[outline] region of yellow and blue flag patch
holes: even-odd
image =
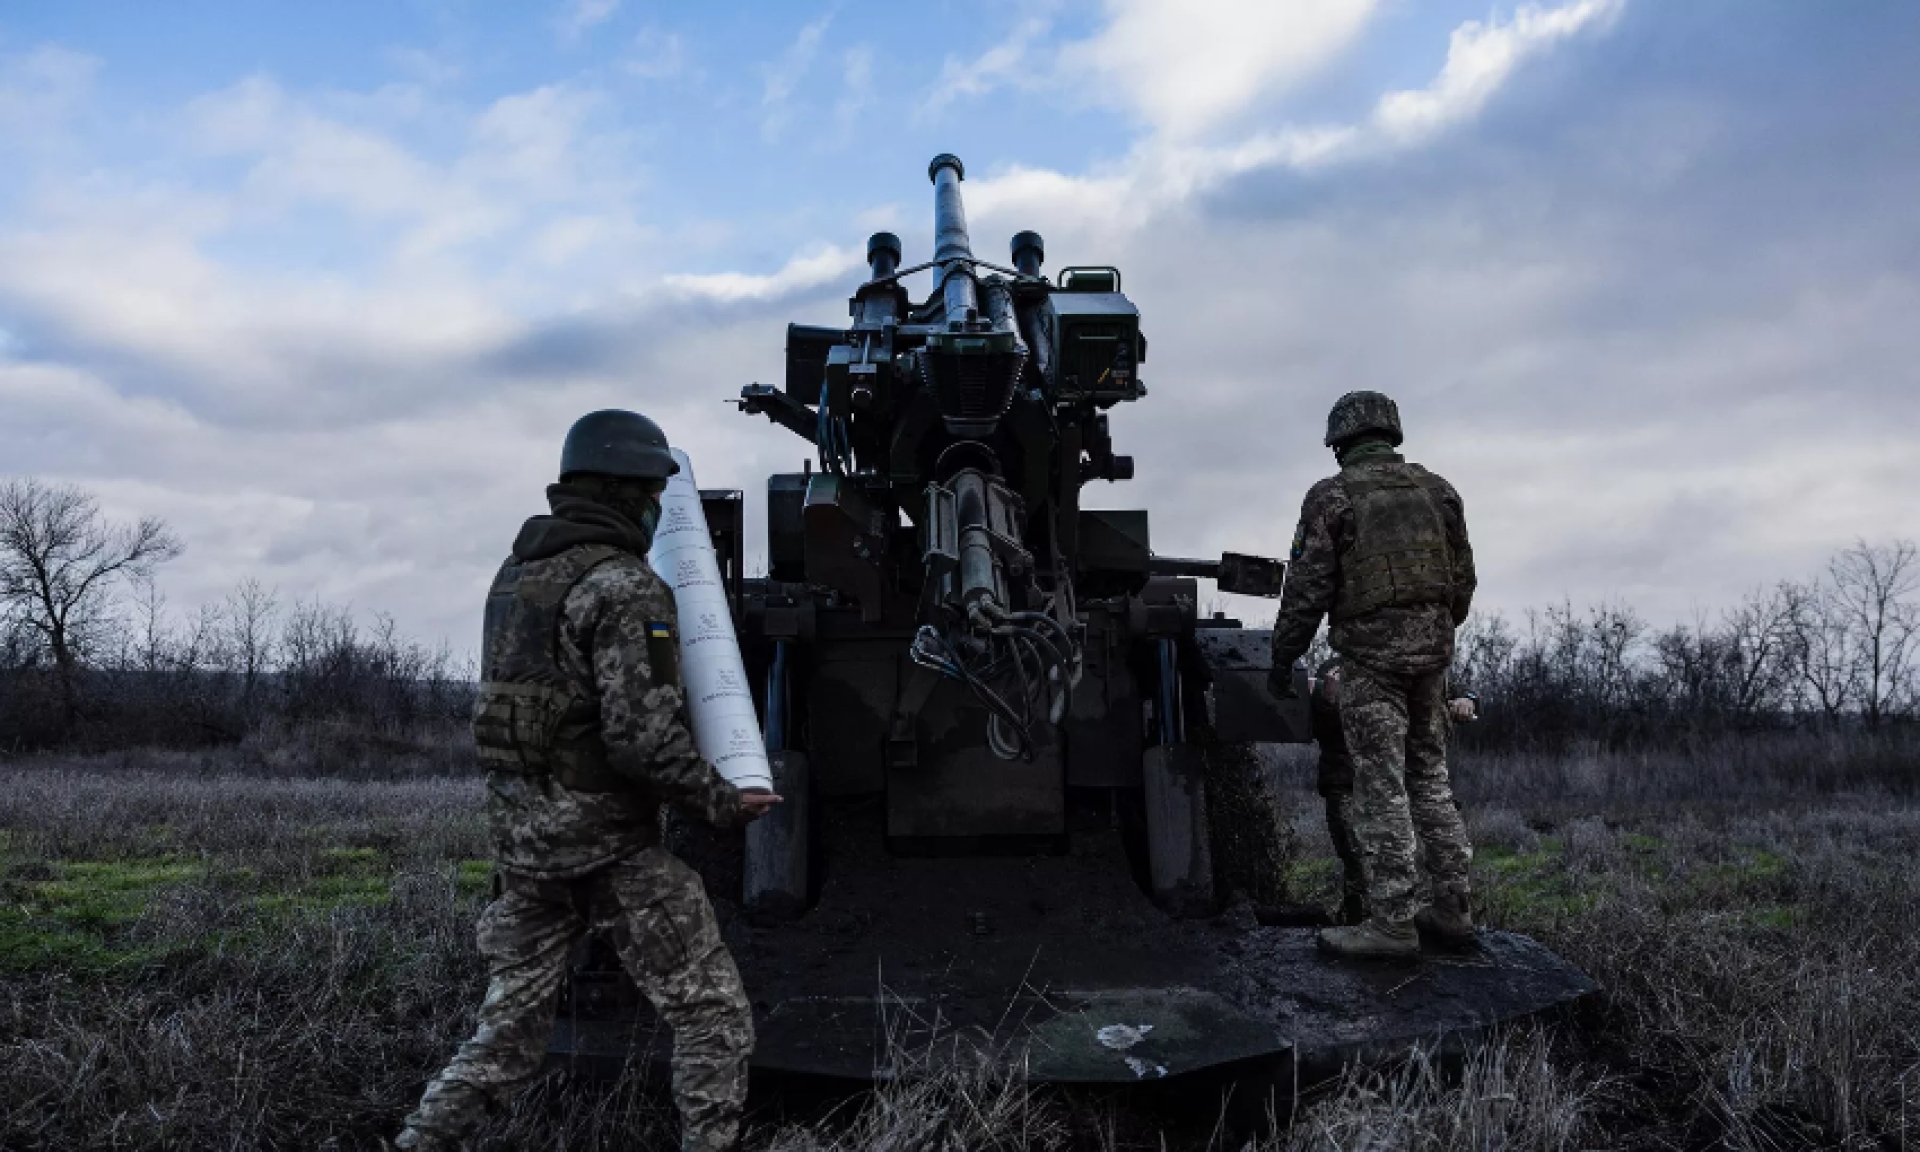
[[[666,622],[648,621],[646,627],[648,656],[652,682],[657,685],[679,685],[678,653],[672,626]]]

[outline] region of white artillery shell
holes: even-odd
[[[771,772],[718,565],[690,461],[682,451],[673,451],[681,470],[669,479],[662,501],[662,513],[648,560],[673,591],[677,608],[682,678],[698,751],[729,781],[740,788],[772,788]]]

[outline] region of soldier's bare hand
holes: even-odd
[[[744,820],[750,822],[764,815],[775,806],[783,802],[783,797],[765,789],[748,789],[740,791],[741,811]]]
[[[1469,697],[1461,697],[1450,700],[1448,705],[1450,714],[1452,719],[1459,722],[1472,721],[1477,719],[1477,701]]]

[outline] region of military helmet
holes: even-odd
[[[1366,433],[1384,434],[1391,445],[1398,446],[1404,440],[1397,406],[1393,400],[1382,393],[1362,390],[1347,393],[1336,401],[1329,412],[1324,445],[1333,447]]]
[[[630,411],[610,409],[590,413],[578,419],[568,431],[561,454],[560,473],[562,479],[577,472],[619,477],[664,480],[680,470],[672,456],[667,438],[659,426],[645,416]]]

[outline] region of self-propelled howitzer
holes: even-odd
[[[1270,913],[1282,902],[1287,842],[1252,744],[1306,739],[1304,670],[1294,669],[1299,701],[1268,695],[1268,633],[1197,613],[1197,577],[1215,577],[1224,591],[1277,594],[1281,565],[1231,553],[1217,562],[1156,557],[1146,510],[1086,508],[1087,485],[1132,478],[1132,460],[1114,451],[1108,416],[1147,395],[1140,316],[1114,267],[1065,268],[1049,280],[1039,234],[1015,234],[1007,266],[975,256],[962,202],[960,160],[935,158],[933,259],[908,268],[897,236],[875,234],[847,327],[788,326],[784,384],[744,388],[739,403],[806,438],[818,463],[768,478],[766,576],[746,579],[741,493],[702,493],[782,804],[749,828],[744,845],[707,854],[708,887],[718,903],[746,905],[727,938],[756,1004],[756,1067],[860,1077],[909,1074],[900,1060],[926,1065],[986,1052],[1036,1079],[1129,1081],[1292,1055],[1306,1071],[1452,1034],[1577,994],[1589,985],[1531,942],[1490,934],[1480,964],[1436,968],[1418,983],[1320,962],[1306,930],[1210,916],[1236,888]],[[637,995],[605,953],[574,972],[554,1051],[613,1070],[628,1068],[648,1036]],[[916,302],[902,282],[930,272],[932,291]]]

